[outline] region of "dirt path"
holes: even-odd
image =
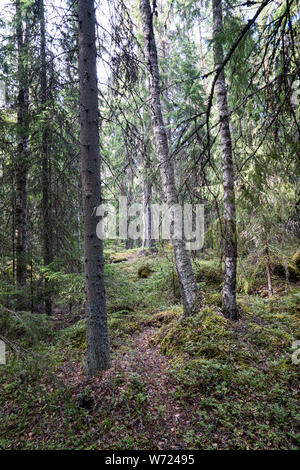
[[[175,398],[175,384],[167,372],[169,366],[167,358],[160,353],[158,346],[154,346],[149,343],[149,339],[155,331],[153,327],[145,329],[134,338],[129,348],[125,351],[121,349],[112,362],[111,368],[103,373],[101,377],[95,377],[91,379],[87,379],[80,364],[67,362],[60,367],[59,375],[66,385],[71,388],[75,397],[81,396],[88,389],[93,401],[93,408],[90,412],[94,422],[100,420],[94,415],[94,410],[106,410],[110,420],[125,424],[129,435],[135,436],[140,433],[144,436],[148,448],[163,450],[170,449],[182,449],[186,447],[183,438],[184,433],[189,423],[188,413],[182,410]],[[146,398],[142,409],[137,413],[138,406],[134,400],[135,396],[129,398],[124,403],[119,400],[127,390],[132,390],[130,381],[134,374],[143,386],[144,394]],[[107,449],[115,443],[116,435],[107,433],[103,442]],[[113,385],[117,377],[123,377],[117,387]],[[101,421],[97,424],[101,427]]]
[[[159,424],[160,429],[159,431],[163,439],[157,442],[158,449],[177,449],[184,448],[184,444],[178,435],[178,430],[184,430],[188,423],[186,414],[182,412],[178,403],[175,399],[175,385],[167,372],[169,365],[167,358],[160,353],[158,346],[149,346],[149,338],[154,334],[155,328],[147,328],[136,338],[136,351],[140,365],[140,371],[146,383],[147,391],[149,395],[149,400],[154,414],[159,410],[163,410]]]

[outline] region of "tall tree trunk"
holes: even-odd
[[[51,198],[50,194],[51,188],[50,165],[48,147],[49,131],[47,121],[47,75],[46,52],[45,16],[44,9],[44,0],[39,0],[40,39],[40,60],[41,66],[40,71],[41,93],[41,102],[43,114],[42,147],[42,200],[43,238],[43,251],[44,265],[46,266],[53,261],[53,242],[51,210]],[[51,316],[52,308],[51,294],[46,291],[50,288],[49,282],[45,278],[45,288],[46,292],[45,297],[45,313]]]
[[[16,274],[18,287],[22,289],[26,284],[26,274],[28,243],[27,199],[28,197],[28,146],[29,134],[28,125],[29,103],[29,95],[27,69],[27,59],[29,39],[29,29],[26,21],[25,32],[23,29],[23,12],[20,0],[16,0],[15,4],[16,8],[16,29],[18,56],[18,72],[17,70],[18,82],[17,113],[17,148],[16,171],[16,189],[15,212],[16,260]],[[23,301],[21,299],[20,306],[22,308]]]
[[[161,175],[168,208],[169,208],[171,218],[171,207],[178,203],[178,196],[175,184],[174,167],[172,159],[170,159],[167,134],[162,115],[160,81],[158,65],[157,51],[153,27],[153,15],[151,9],[149,0],[140,0],[140,9],[144,36],[145,48],[145,55],[147,64],[148,72],[150,99],[151,122],[155,139],[156,149],[161,169]],[[196,311],[197,286],[193,272],[189,254],[185,248],[185,241],[176,239],[171,233],[176,267],[180,288],[183,305],[184,317],[192,314]]]
[[[92,375],[97,372],[108,368],[110,364],[109,344],[106,309],[104,278],[104,262],[102,241],[96,237],[96,227],[97,223],[96,210],[101,202],[100,161],[99,144],[98,101],[96,59],[95,28],[96,22],[94,0],[78,0],[78,10],[79,72],[80,110],[80,123],[81,127],[80,138],[81,148],[83,215],[84,261],[86,297],[86,331],[87,353],[87,374]]]
[[[222,157],[223,187],[224,189],[224,215],[225,259],[225,273],[223,291],[223,311],[225,316],[233,320],[237,318],[236,299],[236,275],[237,253],[236,220],[235,209],[234,176],[231,137],[229,122],[229,113],[227,101],[227,93],[225,79],[225,73],[223,68],[216,82],[216,94],[220,125],[220,134]],[[213,23],[214,55],[215,69],[217,74],[223,62],[223,48],[219,36],[223,29],[222,0],[213,0]]]

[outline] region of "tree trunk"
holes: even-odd
[[[103,246],[102,241],[96,237],[96,226],[98,221],[96,217],[96,210],[101,202],[99,136],[98,117],[98,101],[96,59],[95,28],[96,22],[94,0],[78,0],[78,10],[79,72],[80,110],[80,120],[81,130],[80,134],[81,154],[83,214],[84,262],[86,297],[86,331],[87,353],[87,374],[92,375],[99,371],[107,369],[110,365],[109,344],[105,298]]]
[[[29,38],[29,31],[28,24],[26,24],[24,33],[23,26],[23,16],[22,7],[19,0],[16,0],[15,4],[16,8],[16,31],[18,55],[18,72],[17,70],[18,82],[17,113],[17,150],[16,173],[16,194],[15,207],[16,267],[16,275],[18,287],[21,289],[26,285],[26,275],[28,243],[27,210],[28,184],[28,146],[29,134],[28,127],[29,101],[29,95],[27,71],[27,58]],[[24,308],[22,299],[20,302],[20,308]]]
[[[178,196],[175,184],[174,167],[173,162],[170,158],[167,134],[162,115],[160,81],[158,65],[157,51],[153,27],[153,15],[151,9],[149,0],[140,0],[140,6],[145,46],[145,55],[147,64],[149,85],[151,121],[155,140],[156,148],[161,170],[161,175],[168,208],[169,208],[171,218],[171,207],[178,203]],[[197,286],[193,272],[189,254],[185,248],[185,242],[181,239],[177,239],[171,233],[174,253],[175,261],[182,299],[184,316],[192,315],[196,310]]]
[[[271,272],[270,261],[268,245],[266,243],[265,248],[265,259],[267,276],[268,288],[268,295],[270,298],[273,294],[273,289],[272,285]]]
[[[149,176],[150,164],[149,158],[145,151],[144,156],[144,177],[143,200],[143,248],[148,247],[150,251],[154,246],[154,241],[152,237],[152,213],[151,209],[152,193],[152,184]]]
[[[223,311],[225,316],[233,320],[237,318],[236,299],[236,274],[237,252],[236,222],[235,209],[234,176],[231,137],[229,123],[229,113],[227,101],[227,93],[225,79],[225,73],[223,68],[216,82],[216,94],[220,125],[220,134],[222,157],[222,164],[224,195],[224,215],[225,259],[225,273],[223,291]],[[213,27],[214,49],[214,59],[216,74],[223,62],[223,48],[219,36],[223,29],[222,0],[213,0]]]
[[[267,233],[266,229],[264,227],[264,233],[263,231],[264,237],[264,249],[265,261],[267,278],[268,288],[268,295],[270,298],[273,294],[273,289],[271,275],[271,265],[270,260],[269,249]]]
[[[40,70],[41,92],[41,102],[43,114],[42,147],[42,200],[43,238],[43,251],[44,265],[46,266],[53,261],[53,240],[51,214],[51,201],[50,192],[51,188],[50,167],[48,147],[49,131],[47,123],[47,76],[46,53],[45,19],[44,8],[44,0],[39,0],[40,38],[40,60],[41,66]],[[50,288],[49,281],[45,278],[45,313],[51,316],[52,308],[51,294],[46,291]]]

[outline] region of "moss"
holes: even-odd
[[[248,331],[246,337],[251,343],[262,348],[267,345],[269,352],[275,350],[275,351],[279,348],[287,348],[290,346],[292,339],[291,335],[285,332],[280,329],[267,327],[253,322],[249,322],[247,327]]]
[[[183,313],[182,307],[180,307],[176,306],[176,307],[171,308],[156,313],[149,318],[145,320],[144,324],[148,326],[153,326],[157,327],[168,324],[175,319],[179,319],[182,315],[182,311]]]
[[[217,261],[213,262],[201,261],[196,264],[195,270],[196,272],[195,274],[197,282],[204,282],[208,285],[215,286],[220,286],[223,281],[223,275],[217,264]]]
[[[185,395],[184,389],[189,390],[205,392],[210,392],[215,389],[216,384],[224,382],[231,383],[235,374],[234,367],[230,364],[221,364],[217,359],[208,359],[205,358],[201,359],[193,359],[184,364],[177,363],[170,371],[170,374],[175,377],[180,385],[177,390],[178,399]]]
[[[126,261],[128,261],[128,256],[126,254],[122,253],[116,253],[109,259],[110,263],[118,263]]]
[[[190,356],[197,356],[214,357],[218,354],[224,355],[224,346],[223,342],[228,336],[228,330],[226,327],[227,321],[222,315],[208,307],[204,307],[197,315],[179,321],[177,317],[170,325],[164,325],[159,331],[157,335],[157,342],[160,342],[162,352],[168,356],[173,356],[184,352]],[[210,341],[210,337],[216,339],[220,339],[220,344],[214,344]]]
[[[291,258],[291,263],[296,266],[299,271],[300,271],[300,250],[298,250]]]
[[[285,267],[285,265],[281,263],[278,263],[273,266],[272,270],[274,274],[281,278],[289,280],[291,282],[298,282],[300,279],[300,273],[296,265],[291,263],[288,263]]]
[[[77,349],[85,349],[86,344],[85,340],[86,336],[86,327],[85,320],[80,320],[69,327],[62,330],[59,335],[59,346],[70,346]]]
[[[215,305],[219,307],[222,307],[222,294],[219,292],[208,292],[205,296],[205,303]]]
[[[130,250],[126,250],[114,252],[110,252],[109,255],[108,262],[111,263],[115,264],[127,261],[132,258],[134,258],[137,254],[137,249],[132,249]],[[105,254],[107,258],[108,253],[106,252]]]
[[[126,334],[130,334],[140,330],[141,326],[137,323],[139,322],[124,320],[126,319],[115,318],[111,318],[109,321],[109,327],[110,331],[114,330],[120,334],[121,332]]]
[[[149,277],[153,272],[149,265],[141,265],[138,270],[138,274],[139,278],[140,278],[144,279]]]

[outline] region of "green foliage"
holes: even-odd
[[[85,348],[85,341],[86,329],[84,320],[80,320],[69,327],[62,330],[59,335],[59,342],[63,348],[67,346],[75,349],[79,349],[84,350]]]
[[[0,305],[0,330],[3,335],[13,341],[16,341],[24,346],[37,346],[41,340],[45,340],[53,335],[53,325],[50,318],[45,315],[39,314],[34,314],[27,312],[18,312],[7,310]]]
[[[291,258],[291,262],[293,266],[294,264],[300,273],[300,251],[299,249],[296,253],[295,252]]]
[[[51,284],[51,292],[58,294],[57,303],[61,305],[67,305],[71,304],[78,305],[82,305],[85,297],[84,294],[84,278],[82,274],[74,273],[66,273],[59,271],[54,271],[51,266],[49,267],[44,267],[40,268],[43,275]]]
[[[177,384],[174,395],[183,408],[187,406],[198,411],[185,435],[189,448],[256,448],[295,448],[297,441],[297,433],[289,431],[299,419],[299,405],[296,392],[299,379],[298,366],[291,363],[291,345],[300,330],[299,292],[295,291],[291,294],[271,300],[265,300],[255,296],[239,300],[240,320],[234,324],[223,318],[216,306],[212,308],[204,307],[200,313],[190,319],[181,320],[177,317],[160,324],[152,339],[171,360],[169,371],[171,377]],[[224,429],[228,433],[224,442]]]

